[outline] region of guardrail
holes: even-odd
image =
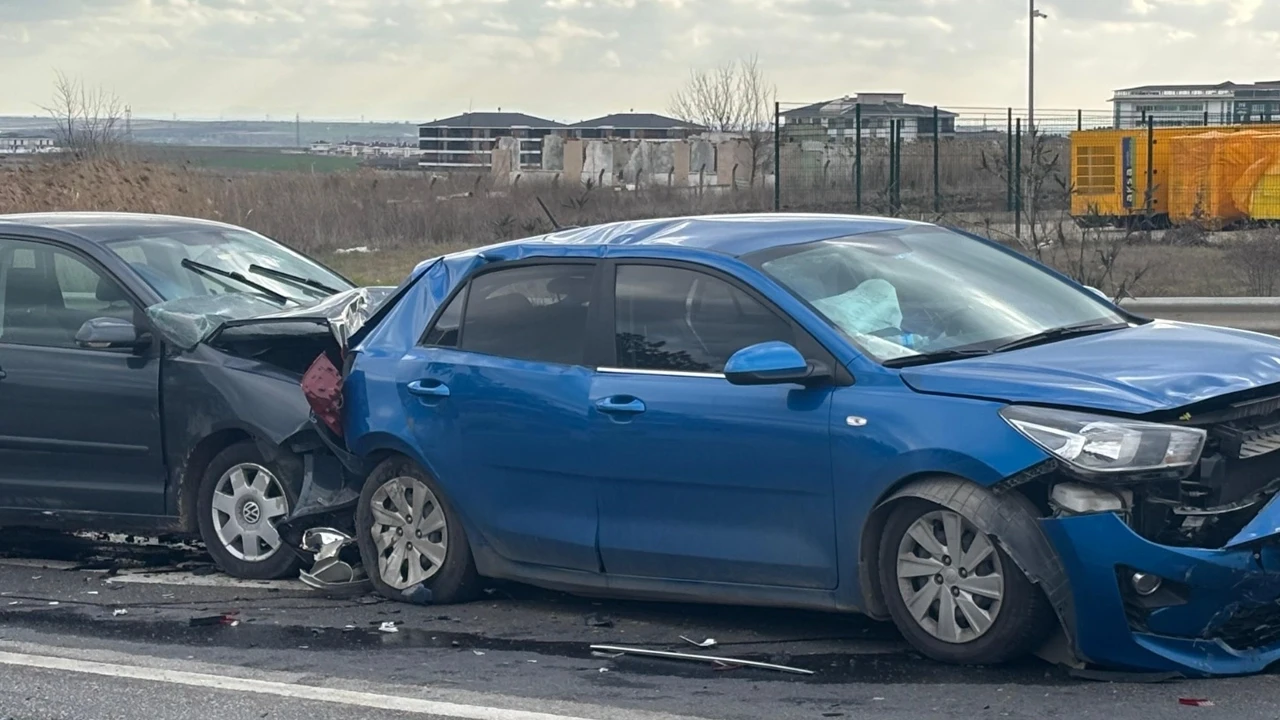
[[[1126,299],[1120,305],[1134,314],[1153,318],[1221,326],[1276,335],[1280,335],[1280,297],[1164,297],[1152,298]]]

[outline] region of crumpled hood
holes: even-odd
[[[1131,415],[1175,409],[1209,399],[1280,383],[1280,338],[1232,329],[1157,320],[1139,327],[1056,342],[995,355],[901,370],[901,377],[910,387],[920,392],[982,398],[1013,403],[1022,402],[1082,408]]]

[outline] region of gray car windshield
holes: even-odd
[[[874,359],[880,362],[963,349],[990,350],[1014,341],[1063,327],[1121,325],[1127,321],[1101,298],[1070,285],[1051,274],[1000,249],[955,232],[931,226],[909,227],[763,251],[746,259],[803,300]]]
[[[321,265],[263,236],[248,231],[230,228],[201,228],[179,232],[124,238],[106,243],[107,247],[126,262],[166,301],[199,296],[245,293],[277,300],[282,296],[297,303],[309,303],[336,292],[353,288],[349,282]],[[227,273],[240,274],[245,280],[229,277]]]

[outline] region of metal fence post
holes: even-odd
[[[893,190],[893,200],[894,216],[898,215],[901,211],[901,194],[900,194],[902,171],[902,160],[903,142],[902,133],[904,121],[899,119],[894,130],[895,136],[895,168]]]
[[[1203,126],[1208,127],[1210,123],[1210,114],[1208,110],[1205,110],[1203,114]]]
[[[781,183],[782,171],[780,159],[780,119],[781,115],[780,110],[780,102],[775,102],[774,129],[774,175],[775,179],[774,184],[774,212],[780,212],[781,206]]]
[[[1022,201],[1021,166],[1022,160],[1022,127],[1021,118],[1017,118],[1015,126],[1015,140],[1014,144],[1015,152],[1013,171],[1015,189],[1014,198],[1015,228],[1015,237],[1021,239]]]
[[[940,115],[938,106],[933,106],[933,167],[934,199],[933,208],[935,215],[941,212],[940,158]]]
[[[893,215],[893,190],[895,182],[894,174],[896,170],[895,161],[895,136],[896,120],[890,118],[889,122],[888,145],[888,184],[886,191],[889,214]]]
[[[1154,116],[1147,116],[1147,148],[1146,171],[1146,185],[1144,206],[1148,224],[1149,224],[1153,210],[1154,192],[1154,147],[1155,143],[1154,130]]]
[[[1014,177],[1013,166],[1014,144],[1014,121],[1012,108],[1008,108],[1007,141],[1006,163],[1007,167],[1007,191],[1006,212],[1013,212],[1014,208]]]
[[[1078,108],[1077,113],[1077,131],[1083,131],[1083,110]]]
[[[857,212],[861,213],[863,209],[863,190],[862,185],[863,173],[862,113],[860,104],[855,104],[855,131],[856,135],[855,144],[854,178],[855,206]]]

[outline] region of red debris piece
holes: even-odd
[[[1208,699],[1186,698],[1179,698],[1178,703],[1183,706],[1202,707],[1213,707],[1214,703]]]

